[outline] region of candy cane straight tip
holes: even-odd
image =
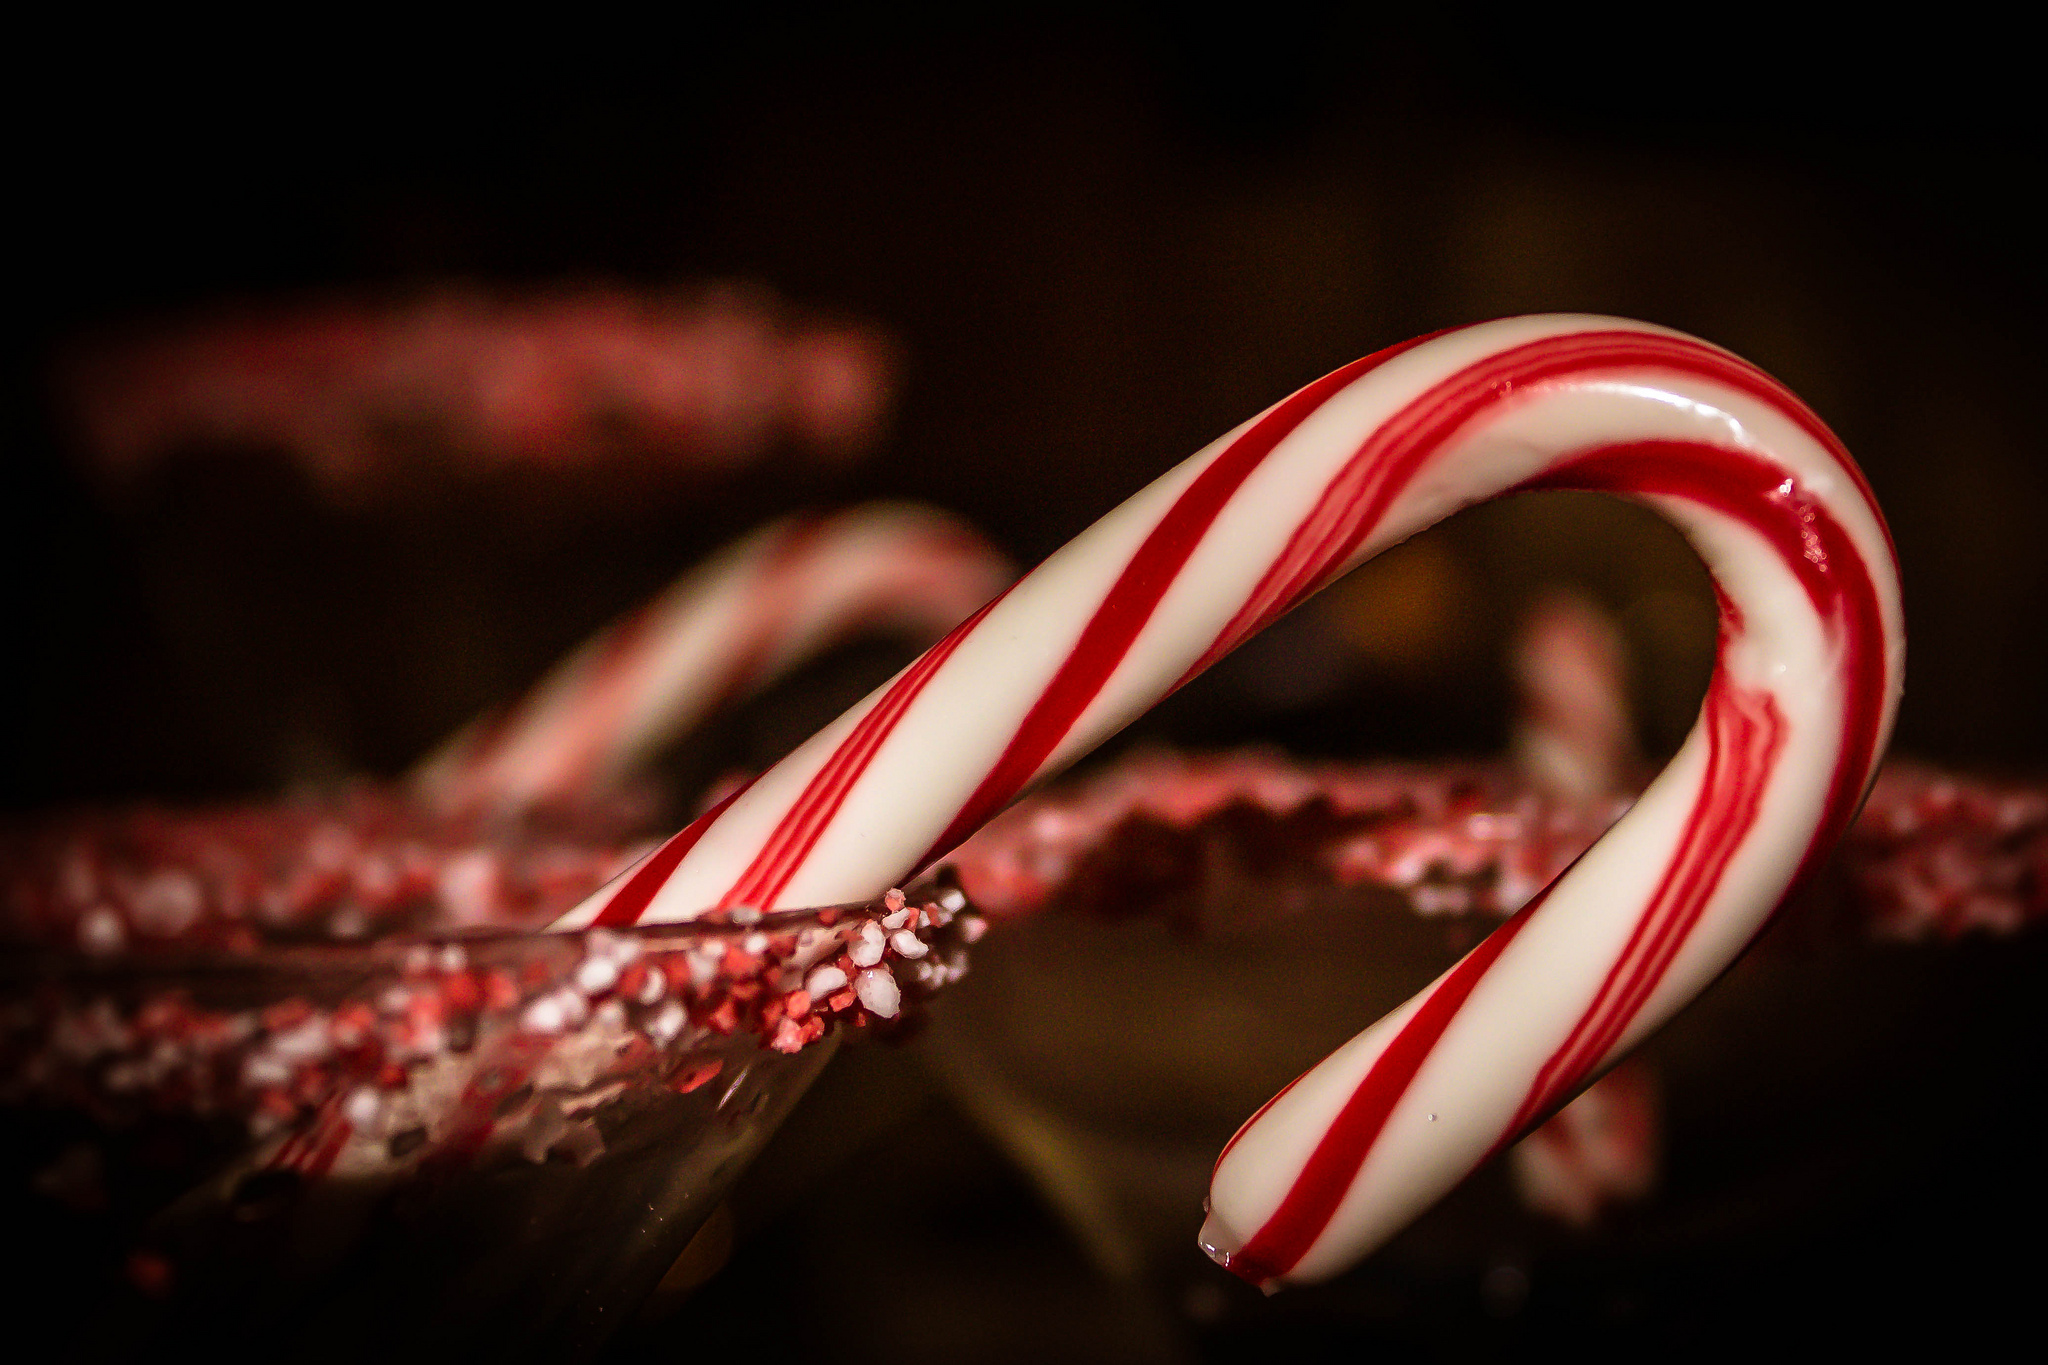
[[[796,906],[863,899],[937,859],[1029,786],[1051,775],[1349,568],[1470,504],[1509,492],[1576,488],[1628,496],[1661,511],[1686,533],[1714,576],[1721,603],[1718,669],[1691,737],[1626,816],[1567,873],[1429,987],[1291,1085],[1248,1122],[1219,1158],[1201,1244],[1238,1274],[1267,1287],[1328,1278],[1359,1258],[1691,1000],[1745,947],[1793,885],[1811,873],[1855,813],[1889,735],[1905,650],[1891,541],[1865,482],[1836,437],[1780,383],[1723,350],[1655,326],[1606,318],[1552,316],[1493,321],[1391,348],[1336,371],[1266,410],[1137,493],[778,766],[571,913],[565,924],[687,918],[713,905]]]

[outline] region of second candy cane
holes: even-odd
[[[711,906],[814,906],[868,897],[937,859],[1022,791],[1079,756],[1312,593],[1367,558],[1474,502],[1516,490],[1595,489],[1646,501],[1683,529],[1713,573],[1722,603],[1718,669],[1692,736],[1632,810],[1562,878],[1433,984],[1294,1083],[1244,1126],[1218,1163],[1203,1245],[1240,1275],[1262,1284],[1315,1281],[1341,1271],[1611,1063],[1716,978],[1852,819],[1891,729],[1905,651],[1895,568],[1885,525],[1858,470],[1818,418],[1772,378],[1722,350],[1662,329],[1602,317],[1532,317],[1488,323],[1391,348],[1324,377],[1242,425],[1132,497],[789,758],[571,913],[564,925],[688,918]]]

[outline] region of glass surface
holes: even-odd
[[[204,878],[190,939],[138,943],[107,953],[23,943],[0,951],[0,1210],[16,1246],[35,1249],[4,1282],[9,1321],[81,1359],[127,1359],[179,1348],[272,1359],[587,1358],[631,1318],[716,1209],[720,1197],[829,1059],[844,1028],[885,1028],[962,970],[958,891],[929,882],[908,902],[773,913],[720,912],[686,925],[564,933],[429,929],[354,941],[245,942],[207,928],[219,888]],[[20,865],[10,867],[18,941],[26,895]],[[314,902],[302,922],[332,925],[333,907]],[[386,924],[432,920],[401,907]]]

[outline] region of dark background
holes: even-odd
[[[2034,436],[2043,276],[2031,203],[2041,128],[1999,43],[1959,26],[1794,42],[1661,25],[1591,32],[1557,21],[1427,23],[1285,5],[1231,18],[897,24],[756,10],[652,32],[576,24],[508,46],[498,33],[446,45],[357,27],[251,54],[241,30],[78,31],[26,46],[12,134],[17,270],[5,327],[5,619],[29,723],[10,728],[5,797],[14,806],[111,795],[261,791],[312,769],[392,770],[723,539],[792,503],[906,494],[959,510],[1027,564],[1210,437],[1326,369],[1409,335],[1483,317],[1552,308],[1638,315],[1721,342],[1787,379],[1857,451],[1894,523],[1914,644],[1900,746],[1946,760],[2027,768],[2048,759],[2047,555],[2039,549],[2048,485]],[[508,294],[586,282],[653,288],[714,280],[763,283],[805,313],[878,325],[899,342],[903,383],[891,435],[850,473],[568,490],[513,476],[371,509],[332,509],[281,461],[188,460],[115,497],[80,474],[46,398],[52,356],[109,329],[333,295],[397,300],[453,282]],[[1398,647],[1326,669],[1353,689],[1279,737],[1359,752],[1495,749],[1502,729],[1499,645],[1524,590],[1550,578],[1577,583],[1622,615],[1638,654],[1652,747],[1676,743],[1704,668],[1703,592],[1681,554],[1613,513],[1517,511],[1444,535],[1450,569],[1359,594],[1359,613],[1421,584],[1448,601],[1404,665]],[[1182,738],[1236,740],[1226,686],[1212,706],[1183,705]]]
[[[2041,394],[2040,120],[2020,81],[2018,42],[1964,22],[1791,41],[1775,22],[1420,21],[1279,5],[1221,19],[820,21],[758,6],[653,32],[588,17],[508,45],[500,32],[432,42],[400,30],[69,32],[24,40],[9,132],[13,248],[0,417],[0,600],[17,696],[0,797],[16,809],[105,797],[259,792],[336,769],[389,772],[730,535],[785,508],[887,493],[954,508],[1028,564],[1217,432],[1336,365],[1415,333],[1490,316],[1556,308],[1640,315],[1734,348],[1802,392],[1862,460],[1898,536],[1913,644],[1899,746],[1944,762],[2037,772],[2048,762],[2048,471],[2034,423]],[[880,326],[900,347],[901,395],[887,439],[848,472],[565,489],[515,477],[350,511],[273,462],[195,459],[117,494],[81,471],[47,395],[53,357],[104,329],[323,294],[396,299],[453,281],[509,293],[586,282],[657,288],[720,279],[762,283],[805,312]],[[1482,513],[1444,531],[1419,572],[1376,579],[1155,724],[1174,738],[1370,753],[1498,749],[1507,705],[1499,655],[1520,604],[1546,581],[1570,582],[1616,611],[1636,651],[1647,743],[1674,744],[1699,688],[1708,635],[1697,572],[1658,530],[1589,502]],[[1987,1069],[1963,1084],[1970,1120],[1864,1222],[1754,1259],[1589,1270],[1532,1340],[1568,1340],[1619,1300],[1623,1335],[1666,1353],[1678,1332],[1730,1336],[1792,1313],[1804,1340],[1865,1341],[1881,1304],[1934,1331],[2009,1313],[2039,1253],[2004,1253],[2005,1229],[2043,1201],[2022,1141],[2035,1075]],[[967,1313],[943,1274],[971,1258],[1009,1256],[1033,1306],[1028,1322],[974,1291],[1011,1342],[1121,1327],[1024,1188],[930,1091],[897,1077],[906,1125],[847,1137],[931,1166],[923,1196],[877,1201],[866,1216],[877,1247],[923,1246],[918,1314]],[[789,1264],[846,1289],[819,1301],[857,1318],[859,1249],[777,1252],[799,1225],[766,1214],[693,1329],[741,1350]],[[1417,1289],[1417,1318],[1472,1326],[1433,1345],[1457,1354],[1513,1350],[1476,1294]],[[1300,1310],[1291,1341],[1436,1353],[1404,1327]],[[888,1336],[854,1321],[804,1340],[942,1359],[956,1335]],[[1309,647],[1352,651],[1321,683],[1287,685]],[[1373,649],[1373,621],[1409,622],[1411,648]],[[1202,1350],[1250,1348],[1223,1326]]]

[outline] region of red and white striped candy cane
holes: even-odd
[[[419,767],[413,781],[428,801],[443,808],[520,808],[578,802],[604,789],[722,705],[744,696],[803,660],[863,629],[888,629],[930,640],[960,621],[1012,577],[1003,557],[960,521],[930,508],[877,502],[832,514],[789,517],[755,532],[688,574],[645,607],[580,647],[508,711],[465,729]]]
[[[1554,884],[1425,990],[1291,1085],[1239,1131],[1217,1165],[1203,1246],[1241,1276],[1264,1285],[1321,1280],[1345,1268],[1595,1076],[1712,981],[1756,934],[1790,887],[1810,873],[1855,813],[1888,735],[1901,683],[1903,640],[1893,550],[1869,489],[1835,436],[1781,384],[1727,352],[1660,328],[1600,317],[1549,316],[1496,321],[1397,346],[1339,370],[1268,409],[1132,497],[797,752],[572,912],[571,924],[686,918],[709,906],[826,904],[866,896],[935,860],[1025,788],[1071,761],[1294,605],[1363,560],[1474,502],[1518,489],[1590,489],[1630,496],[1662,511],[1685,531],[1713,573],[1722,600],[1718,668],[1692,736],[1629,813]]]

